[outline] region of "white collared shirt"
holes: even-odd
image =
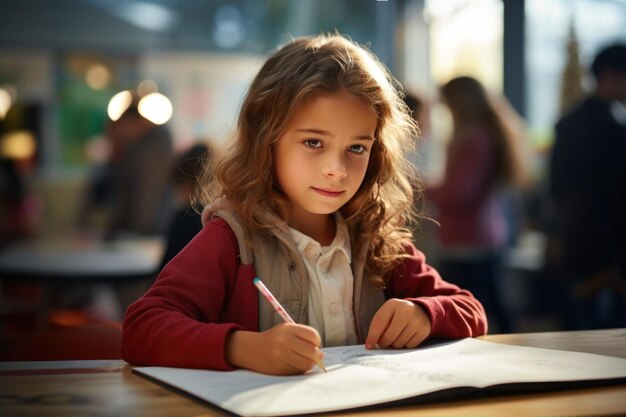
[[[290,229],[298,249],[302,256],[309,277],[308,308],[309,324],[318,330],[324,347],[356,344],[357,340],[353,310],[353,276],[351,268],[351,246],[349,232],[344,220],[339,213],[335,213],[336,229],[336,235],[330,246],[321,246],[319,242],[293,228]]]

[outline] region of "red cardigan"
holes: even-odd
[[[161,272],[157,280],[147,293],[128,308],[123,325],[122,356],[128,362],[137,365],[152,365],[222,370],[233,369],[225,360],[225,343],[228,333],[237,329],[258,331],[258,293],[252,281],[255,276],[254,265],[241,265],[238,261],[238,242],[233,232],[224,220],[217,218],[207,224],[203,229]],[[432,324],[431,337],[444,338],[458,338],[478,336],[487,333],[487,321],[482,305],[469,292],[442,280],[438,273],[425,263],[425,256],[410,244],[411,257],[388,274],[388,284],[385,290],[386,298],[405,298],[421,305],[429,314]]]

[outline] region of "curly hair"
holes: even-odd
[[[353,244],[357,249],[368,242],[366,269],[370,272],[374,283],[384,285],[383,276],[405,256],[407,242],[412,236],[406,224],[416,224],[418,216],[414,207],[414,192],[419,192],[419,182],[411,165],[403,156],[413,145],[419,131],[402,99],[403,94],[399,84],[371,52],[339,34],[294,39],[269,57],[253,81],[241,108],[234,140],[214,171],[207,169],[196,200],[204,205],[220,197],[225,198],[236,211],[247,229],[252,231],[271,234],[272,228],[286,224],[292,206],[290,201],[279,189],[274,173],[275,150],[279,139],[284,135],[297,112],[313,97],[345,91],[364,100],[377,116],[376,137],[364,179],[358,191],[340,210],[350,229]],[[277,224],[270,224],[254,216],[260,209],[273,211],[277,216]]]
[[[452,79],[441,87],[441,94],[445,102],[450,109],[455,120],[454,126],[456,130],[475,125],[481,126],[489,130],[495,151],[494,160],[496,180],[503,184],[509,184],[521,187],[525,186],[529,180],[527,169],[527,164],[522,146],[524,139],[524,127],[521,119],[505,98],[490,94],[478,80],[468,76],[461,76]],[[454,141],[449,146],[455,146]]]

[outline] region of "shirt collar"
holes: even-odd
[[[297,248],[300,253],[305,254],[307,250],[311,245],[317,249],[317,253],[323,254],[327,256],[337,252],[343,253],[350,264],[351,262],[351,245],[349,231],[345,221],[339,212],[335,212],[334,215],[336,226],[336,233],[334,238],[330,245],[322,247],[319,242],[293,228],[289,227],[289,229],[295,242]]]

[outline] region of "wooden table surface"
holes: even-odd
[[[110,360],[106,361],[32,362],[0,362],[0,416],[64,416],[167,416],[204,417],[229,415],[209,405],[152,382],[132,373],[132,367],[123,361]],[[492,396],[356,412],[331,413],[327,416],[392,416],[396,417],[421,416],[479,416],[483,417],[500,416],[514,417],[519,416],[607,416],[626,415],[626,384],[528,394],[516,394]],[[480,338],[493,342],[603,354],[626,358],[626,329],[611,329],[590,331],[489,335]]]

